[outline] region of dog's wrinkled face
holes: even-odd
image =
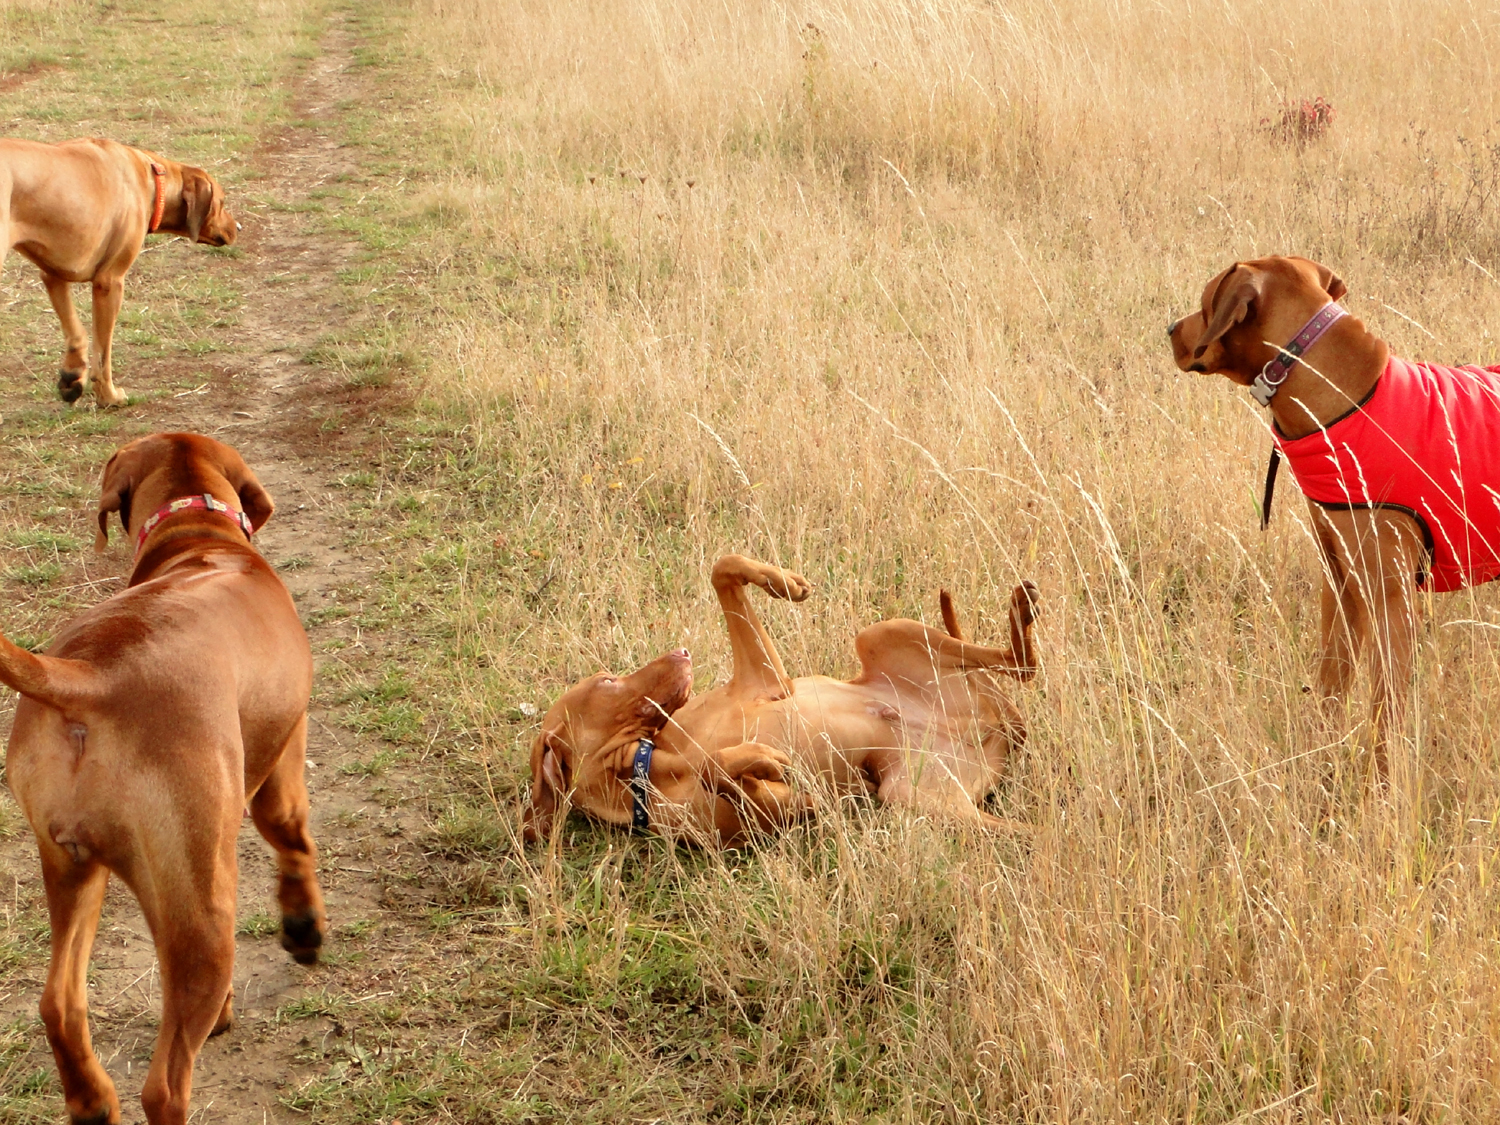
[[[627,827],[631,822],[631,798],[628,785],[638,740],[656,734],[671,715],[686,703],[692,691],[692,665],[687,649],[675,649],[624,678],[600,672],[567,690],[547,712],[531,752],[532,793],[525,819],[525,836],[528,841],[546,837],[564,797],[593,817]]]
[[[1210,280],[1203,291],[1201,309],[1173,323],[1168,330],[1175,363],[1181,371],[1221,374],[1242,385],[1249,385],[1267,362],[1276,356],[1276,345],[1285,344],[1328,300],[1338,300],[1348,289],[1329,268],[1301,257],[1270,257],[1234,264]]]
[[[97,515],[99,527],[95,550],[102,551],[107,547],[109,514],[118,512],[122,526],[131,542],[141,524],[166,503],[183,496],[209,494],[244,511],[257,532],[275,510],[273,500],[234,448],[205,436],[189,433],[160,433],[134,440],[117,450],[104,469]]]

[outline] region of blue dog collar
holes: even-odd
[[[632,832],[643,833],[649,830],[650,822],[647,801],[650,782],[649,775],[650,767],[656,744],[649,738],[640,738],[634,757],[629,785],[632,795]]]

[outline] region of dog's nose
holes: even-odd
[[[1173,321],[1167,328],[1167,334],[1170,338],[1182,322],[1182,318]]]

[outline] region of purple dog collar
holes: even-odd
[[[1322,335],[1347,313],[1335,302],[1330,302],[1319,311],[1285,347],[1279,349],[1279,354],[1265,364],[1250,386],[1250,392],[1262,406],[1268,406],[1301,356],[1320,339]]]

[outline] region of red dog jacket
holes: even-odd
[[[1273,427],[1276,445],[1289,462],[1301,490],[1311,500],[1329,509],[1394,508],[1410,514],[1422,528],[1431,567],[1417,578],[1420,587],[1438,592],[1450,591],[1500,578],[1500,366],[1451,368],[1393,358],[1366,399],[1349,412],[1308,436],[1288,441]]]

